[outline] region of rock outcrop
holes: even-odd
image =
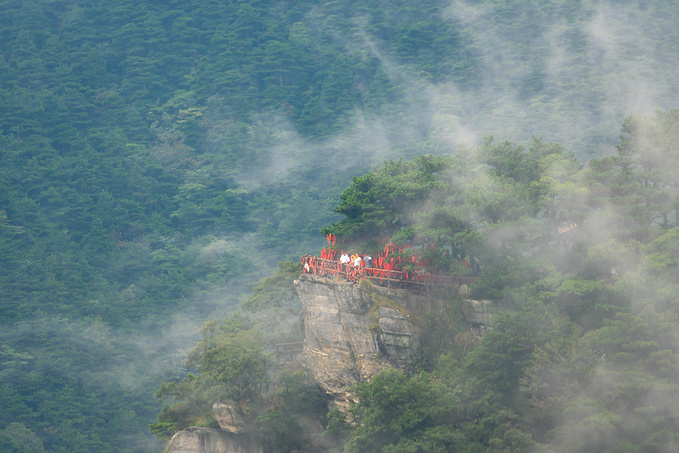
[[[246,428],[243,413],[239,404],[232,402],[216,402],[213,406],[213,415],[222,430],[236,434],[243,433]]]
[[[356,285],[347,282],[303,275],[295,284],[303,306],[300,316],[300,325],[304,332],[304,349],[299,359],[302,364],[312,375],[317,383],[341,405],[347,405],[351,399],[348,390],[354,383],[368,379],[375,374],[391,366],[387,357],[380,352],[375,329],[369,315],[369,310],[372,304],[369,294]]]
[[[370,285],[366,287],[339,279],[330,279],[304,274],[295,283],[303,307],[300,317],[300,326],[304,334],[304,348],[298,359],[313,376],[315,380],[334,400],[340,407],[348,405],[352,399],[349,390],[355,383],[366,381],[379,372],[390,367],[403,368],[419,353],[420,342],[416,327],[409,319],[410,315],[421,315],[427,312],[444,310],[457,297],[456,293],[448,292],[426,295],[407,290],[391,289]],[[488,328],[493,312],[485,300],[479,304],[470,303],[465,315],[469,314],[470,323],[479,331]]]
[[[498,311],[498,306],[494,301],[488,300],[479,300],[465,299],[462,304],[462,311],[468,324],[473,334],[480,338],[483,336],[492,325],[492,318]]]
[[[259,446],[250,444],[246,437],[238,435],[219,429],[196,427],[190,427],[176,433],[169,442],[165,452],[168,453],[262,453],[263,449]]]

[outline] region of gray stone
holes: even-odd
[[[392,308],[380,307],[378,311],[380,317],[378,324],[382,332],[388,334],[412,336],[414,332],[412,325],[400,311]]]
[[[484,326],[488,327],[492,325],[492,319],[497,311],[497,306],[492,300],[478,300],[464,299],[462,306],[462,311],[468,323],[474,325]]]
[[[401,289],[390,289],[374,285],[353,284],[340,279],[331,279],[305,274],[295,281],[295,286],[303,306],[300,316],[300,324],[304,334],[303,351],[298,357],[300,363],[313,377],[316,383],[333,399],[333,403],[341,409],[347,408],[354,399],[349,390],[355,383],[369,380],[376,374],[388,368],[404,368],[420,351],[420,343],[417,331],[406,312],[416,316],[441,312],[451,305],[458,296],[458,291],[439,291],[435,288],[423,293]],[[462,309],[474,338],[480,337],[490,326],[497,307],[492,301],[465,300],[462,304]],[[379,306],[376,320],[371,312],[374,301],[389,301],[388,306]]]
[[[165,453],[263,453],[262,446],[251,445],[241,436],[216,429],[197,427],[191,427],[176,433],[169,442]]]
[[[213,415],[222,430],[232,433],[241,433],[245,431],[245,424],[243,418],[243,414],[239,404],[232,402],[216,402],[213,406]]]
[[[419,335],[405,312],[420,316],[428,312],[440,312],[446,309],[458,295],[457,291],[437,291],[431,288],[428,295],[400,289],[390,289],[377,286],[365,287],[340,280],[302,274],[295,286],[303,306],[300,316],[300,328],[304,336],[303,351],[297,356],[301,364],[313,377],[316,382],[333,400],[332,404],[344,410],[355,400],[349,389],[356,383],[369,380],[378,373],[388,368],[403,368],[420,350]],[[218,401],[213,407],[213,414],[222,429],[192,427],[176,433],[168,444],[166,453],[263,453],[263,446],[250,444],[244,417],[238,404]],[[465,299],[462,303],[462,311],[469,326],[469,339],[473,343],[492,327],[492,319],[500,308],[493,301]],[[388,299],[389,304],[403,309],[380,306],[377,312],[377,319],[371,317],[372,301]],[[316,431],[322,432],[320,425]]]
[[[311,373],[315,380],[335,401],[338,406],[346,408],[353,399],[348,390],[356,383],[368,380],[377,373],[391,367],[403,367],[408,359],[414,354],[413,345],[419,346],[419,341],[411,339],[416,336],[413,325],[397,309],[380,307],[378,312],[379,318],[375,330],[369,313],[373,303],[370,291],[360,285],[338,280],[330,280],[320,277],[304,275],[295,284],[302,303],[301,323],[304,327],[304,350],[300,357],[301,364]],[[408,296],[402,293],[399,299],[404,300]],[[373,293],[382,290],[373,288]]]

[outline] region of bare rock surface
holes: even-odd
[[[498,313],[498,306],[494,301],[488,300],[479,300],[465,299],[462,304],[462,310],[467,322],[470,326],[473,333],[481,337],[492,325],[493,316]]]
[[[317,384],[324,389],[339,408],[347,408],[353,400],[350,390],[354,384],[370,380],[374,375],[388,368],[404,368],[420,350],[420,343],[416,328],[410,319],[411,315],[419,316],[429,312],[441,312],[460,296],[468,297],[467,293],[445,289],[431,289],[426,293],[368,285],[353,284],[340,279],[330,279],[304,274],[294,283],[303,306],[300,316],[300,328],[304,334],[303,351],[296,356],[303,367],[310,372]],[[248,428],[239,405],[228,402],[218,402],[213,405],[213,414],[221,429],[193,427],[177,432],[168,445],[166,453],[263,453],[262,446],[249,444]],[[474,338],[478,339],[491,327],[493,317],[500,308],[494,301],[465,299],[460,306]]]
[[[195,427],[191,427],[176,433],[169,442],[165,453],[263,453],[262,447],[250,445],[241,436],[218,429]]]
[[[213,415],[222,430],[232,433],[240,433],[244,432],[246,427],[243,418],[243,414],[241,408],[237,403],[231,402],[216,402],[213,406]]]
[[[303,306],[301,317],[305,337],[304,350],[300,358],[304,367],[309,370],[318,384],[331,395],[339,406],[347,406],[352,399],[348,389],[356,383],[366,381],[379,372],[391,367],[402,368],[419,350],[419,338],[413,325],[403,312],[424,310],[426,298],[405,290],[389,290],[379,287],[366,288],[342,280],[303,275],[295,284]],[[394,305],[403,309],[380,307],[372,313],[373,295],[387,299]],[[432,305],[440,305],[443,301],[437,301]]]
[[[366,381],[379,372],[390,367],[403,368],[419,352],[420,342],[416,329],[409,319],[410,313],[418,316],[428,312],[438,312],[443,310],[457,298],[458,292],[447,289],[430,290],[428,294],[413,291],[369,285],[365,287],[338,279],[332,279],[304,274],[294,283],[304,308],[300,314],[300,324],[305,337],[300,362],[311,373],[315,380],[335,401],[338,406],[345,407],[353,400],[348,390],[356,383]],[[475,337],[480,337],[490,328],[498,307],[493,301],[465,299],[462,303],[462,311]],[[385,301],[375,310],[375,300]]]

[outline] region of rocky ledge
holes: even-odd
[[[177,432],[168,443],[165,453],[261,453],[263,450],[261,446],[250,441],[249,436],[241,407],[235,402],[216,402],[213,406],[213,415],[218,423],[220,428],[191,427]]]
[[[169,442],[165,452],[168,453],[260,453],[263,451],[262,447],[250,445],[243,436],[219,429],[198,427],[190,427],[176,433]]]

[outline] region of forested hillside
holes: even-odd
[[[590,161],[586,168],[560,145],[536,140],[529,148],[487,139],[480,147],[460,151],[454,156],[421,155],[410,161],[388,161],[350,183],[335,210],[345,217],[324,231],[338,238],[337,249],[374,253],[390,241],[407,258],[412,254],[425,259],[428,273],[476,276],[471,288],[475,298],[495,300],[504,307],[480,341],[461,314],[463,295],[448,294],[447,309],[416,315],[403,308],[422,336],[421,356],[404,370],[390,368],[353,387],[357,401],[346,414],[331,405],[304,369],[287,369],[272,376],[274,344],[297,341],[291,295],[298,265],[291,263],[260,283],[238,312],[222,324],[206,323],[202,339],[187,357],[193,372],[182,380],[164,383],[156,395],[167,403],[151,430],[163,440],[189,425],[216,427],[212,403],[228,400],[243,404],[251,435],[269,451],[422,452],[674,451],[679,441],[676,411],[677,367],[679,236],[679,186],[675,176],[679,167],[679,109],[626,120],[616,155]],[[372,297],[373,308],[399,303]],[[321,442],[313,427],[320,421],[324,429]],[[378,280],[358,282],[368,291]],[[481,269],[464,265],[472,259]]]
[[[614,154],[623,117],[676,107],[679,8],[671,2],[450,2],[322,1],[246,2],[195,0],[176,2],[0,0],[0,408],[0,449],[11,451],[162,451],[162,447],[147,430],[161,407],[152,395],[162,382],[185,377],[184,357],[205,320],[233,312],[246,295],[257,281],[275,271],[277,262],[319,249],[325,239],[317,232],[339,220],[344,232],[360,226],[332,211],[353,201],[339,196],[352,181],[386,159],[449,154],[480,146],[488,134],[531,147],[531,134],[572,150],[581,161]],[[633,184],[615,171],[627,165],[612,158],[597,161],[590,193],[604,200],[609,189]],[[540,192],[516,209],[549,224],[564,220],[543,211]],[[541,172],[503,170],[508,189],[522,191],[508,179],[540,185]],[[660,187],[648,200],[670,204]],[[621,207],[629,205],[622,193],[613,197]],[[555,154],[570,164],[576,161],[564,151]],[[457,203],[456,194],[444,192],[441,199]],[[654,223],[672,226],[672,214]],[[629,235],[650,244],[655,234],[640,237]],[[488,286],[502,292],[500,280]],[[634,213],[621,213],[622,224]],[[505,211],[494,222],[506,221]]]

